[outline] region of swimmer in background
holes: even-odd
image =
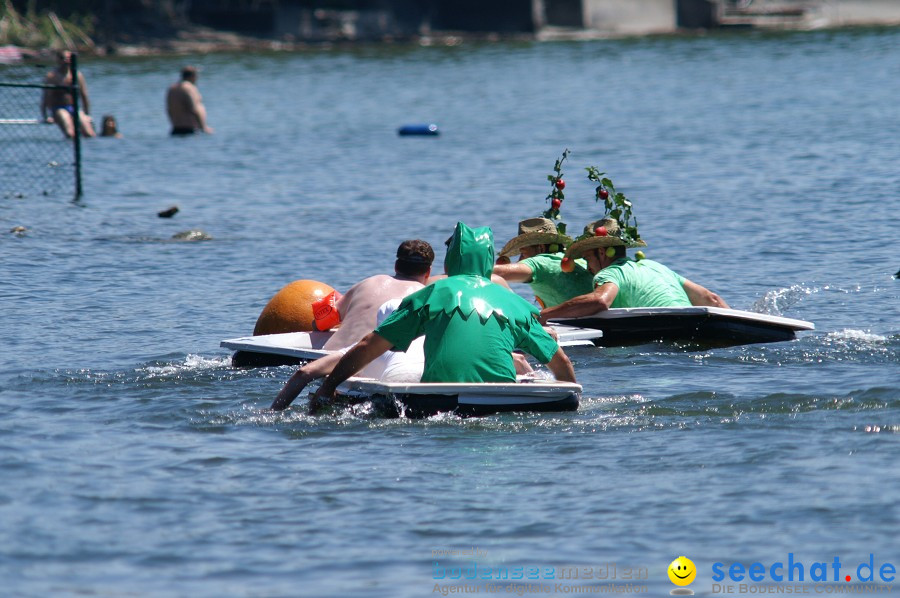
[[[67,138],[73,138],[75,133],[75,121],[74,98],[70,89],[55,89],[43,89],[40,109],[42,121],[49,124],[55,123]],[[57,51],[57,67],[46,75],[44,85],[71,87],[73,83],[71,69],[72,55],[71,51]],[[86,137],[95,137],[96,133],[90,115],[90,105],[86,83],[83,74],[79,71],[78,76],[79,95],[81,102],[78,117],[81,133]]]
[[[113,115],[103,115],[102,124],[100,136],[105,137],[121,138],[124,136],[118,131],[116,119]]]
[[[196,86],[198,75],[197,69],[192,66],[187,66],[182,69],[181,80],[168,88],[166,99],[167,113],[172,126],[171,135],[175,136],[190,135],[200,131],[209,134],[213,133],[213,129],[208,126],[206,110],[200,93]]]

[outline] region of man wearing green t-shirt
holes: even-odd
[[[729,308],[728,304],[718,295],[676,273],[660,263],[648,259],[628,260],[625,251],[626,247],[642,247],[647,245],[641,240],[626,243],[619,234],[618,223],[612,219],[604,219],[585,226],[585,237],[573,243],[566,252],[566,257],[572,259],[584,256],[590,271],[594,274],[592,291],[541,311],[541,322],[556,318],[572,318],[589,316],[611,308],[648,307],[706,306]]]
[[[518,235],[509,241],[499,253],[500,259],[508,262],[510,257],[519,254],[519,260],[515,263],[499,263],[494,266],[494,273],[509,282],[520,282],[529,284],[539,305],[543,308],[554,306],[574,297],[591,292],[593,287],[592,276],[584,260],[575,260],[573,272],[565,272],[560,268],[565,249],[571,242],[571,238],[558,232],[552,220],[545,218],[532,218],[519,222]]]
[[[404,351],[413,339],[424,334],[425,365],[421,382],[515,382],[516,378],[512,355],[512,350],[521,349],[546,364],[559,381],[575,382],[575,377],[571,362],[557,343],[538,322],[538,310],[507,289],[490,281],[494,258],[493,235],[489,227],[472,229],[458,222],[445,259],[445,269],[448,276],[406,297],[394,313],[346,354],[326,379],[315,397],[316,401],[331,399],[337,386],[371,361],[389,349]]]

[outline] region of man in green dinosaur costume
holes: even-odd
[[[388,349],[405,350],[413,339],[424,334],[425,366],[421,382],[516,382],[515,371],[511,352],[519,348],[546,364],[559,381],[575,382],[574,370],[566,354],[538,322],[538,310],[516,294],[490,281],[494,258],[494,243],[491,228],[485,227],[472,229],[461,222],[457,225],[445,258],[445,269],[448,276],[406,297],[396,312],[343,356],[311,402],[331,399],[338,385]]]

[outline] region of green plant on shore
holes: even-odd
[[[28,11],[23,15],[15,9],[11,0],[3,0],[0,6],[0,44],[10,44],[29,48],[76,49],[83,48],[92,49],[95,45],[90,36],[94,33],[93,16],[73,14],[68,19],[61,19],[52,11],[45,11],[39,14],[35,11],[33,3],[29,3]]]

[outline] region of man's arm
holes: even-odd
[[[190,97],[190,109],[196,118],[201,130],[206,133],[212,133],[212,129],[207,124],[207,117],[205,107],[202,101],[202,97],[196,87],[191,86],[189,93]]]
[[[593,292],[573,298],[553,307],[542,309],[540,316],[540,323],[545,324],[549,319],[560,318],[569,318],[589,316],[605,310],[609,309],[618,293],[618,286],[611,282],[607,282],[600,286],[595,288]]]
[[[358,283],[349,289],[346,294],[342,294],[338,291],[335,291],[335,307],[336,308],[342,322],[345,317],[351,301],[354,294],[355,290],[360,283]]]
[[[493,273],[503,278],[508,282],[529,283],[532,281],[533,271],[528,265],[521,262],[513,264],[502,264],[494,265],[493,269]]]
[[[90,115],[90,103],[89,99],[88,92],[85,80],[81,72],[78,73],[78,78],[80,94],[82,101],[82,106],[81,108],[86,115]]]
[[[336,387],[382,354],[391,349],[392,344],[375,332],[371,332],[345,354],[327,377],[313,398],[317,401],[328,400],[333,398]]]
[[[547,365],[558,381],[571,382],[576,382],[574,370],[572,365],[561,346]]]
[[[288,381],[272,403],[270,409],[279,411],[287,408],[305,387],[309,383],[314,380],[325,376],[332,371],[334,367],[343,356],[340,352],[336,352],[310,362],[297,370]]]
[[[698,284],[686,280],[682,285],[692,305],[697,306],[709,306],[729,309],[731,307],[718,295]]]

